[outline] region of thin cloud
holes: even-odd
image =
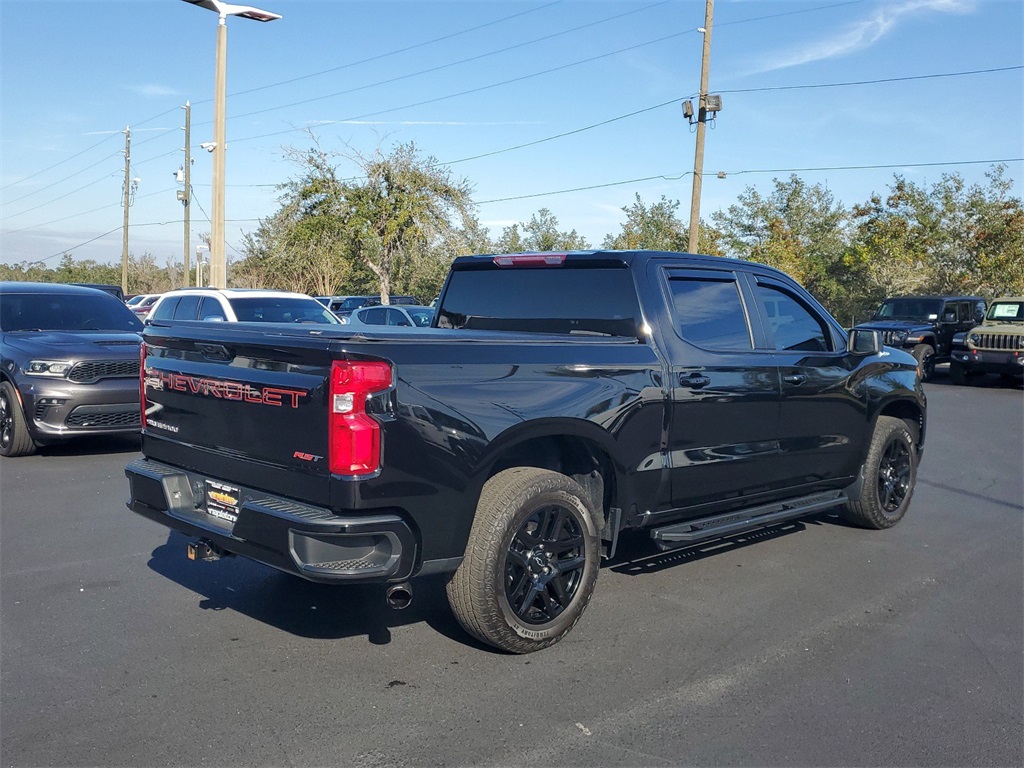
[[[964,14],[974,9],[973,0],[906,0],[898,3],[883,3],[868,17],[851,25],[839,34],[816,43],[804,44],[793,50],[777,53],[761,63],[752,74],[777,70],[817,61],[843,56],[874,45],[908,17],[917,14],[934,12]]]
[[[93,136],[110,135],[118,133],[123,133],[123,129],[118,130],[102,130],[86,132],[80,135],[87,136]],[[168,131],[173,129],[166,127],[155,127],[153,128],[131,128],[133,133],[149,132]]]
[[[351,125],[374,126],[467,126],[476,127],[481,126],[542,125],[543,121],[505,121],[483,122],[459,121],[376,121],[354,120],[318,120],[310,123],[315,126],[328,125]]]
[[[147,97],[160,97],[177,95],[179,93],[176,89],[156,84],[147,84],[139,86],[130,86],[129,89],[138,94]]]

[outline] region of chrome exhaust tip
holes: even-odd
[[[412,586],[406,582],[389,586],[386,591],[386,602],[389,607],[396,610],[402,610],[406,608],[411,604],[412,598]]]

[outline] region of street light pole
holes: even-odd
[[[201,244],[196,246],[196,287],[202,287],[202,270],[203,264],[202,253],[205,251],[210,251],[210,248],[205,245]]]
[[[216,46],[214,115],[213,166],[212,182],[210,282],[213,287],[226,288],[225,224],[226,112],[226,68],[227,40],[226,17],[232,15],[263,22],[281,19],[280,15],[249,6],[238,5],[216,0],[183,0],[189,3],[219,13]]]

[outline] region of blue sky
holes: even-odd
[[[257,4],[284,17],[267,25],[240,18],[228,19],[227,232],[231,258],[243,234],[276,209],[276,185],[296,173],[286,149],[309,147],[311,129],[326,151],[367,153],[409,141],[472,182],[480,219],[495,233],[545,207],[596,245],[619,227],[636,193],[649,203],[664,197],[681,201],[680,216],[688,219],[695,137],[679,106],[699,89],[704,0],[571,0],[439,2],[270,0]],[[847,206],[885,192],[895,172],[924,185],[954,171],[970,182],[983,181],[988,165],[968,161],[1006,160],[1016,196],[1022,196],[1024,144],[1024,4],[1016,0],[716,0],[709,89],[723,96],[723,110],[707,135],[701,215],[732,204],[748,185],[767,193],[774,179],[795,172],[810,183],[823,183]],[[216,15],[179,0],[0,0],[2,102],[0,118],[0,260],[58,262],[61,251],[107,263],[120,260],[123,128],[132,126],[132,176],[141,179],[131,212],[130,249],[154,254],[159,264],[182,256],[183,230],[173,174],[183,160],[182,103],[192,101],[193,244],[209,228],[211,156],[197,146],[211,139]]]

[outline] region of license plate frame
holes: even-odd
[[[218,520],[230,524],[236,523],[239,515],[241,496],[241,491],[239,487],[217,481],[206,479],[205,484],[205,500],[206,514]]]

